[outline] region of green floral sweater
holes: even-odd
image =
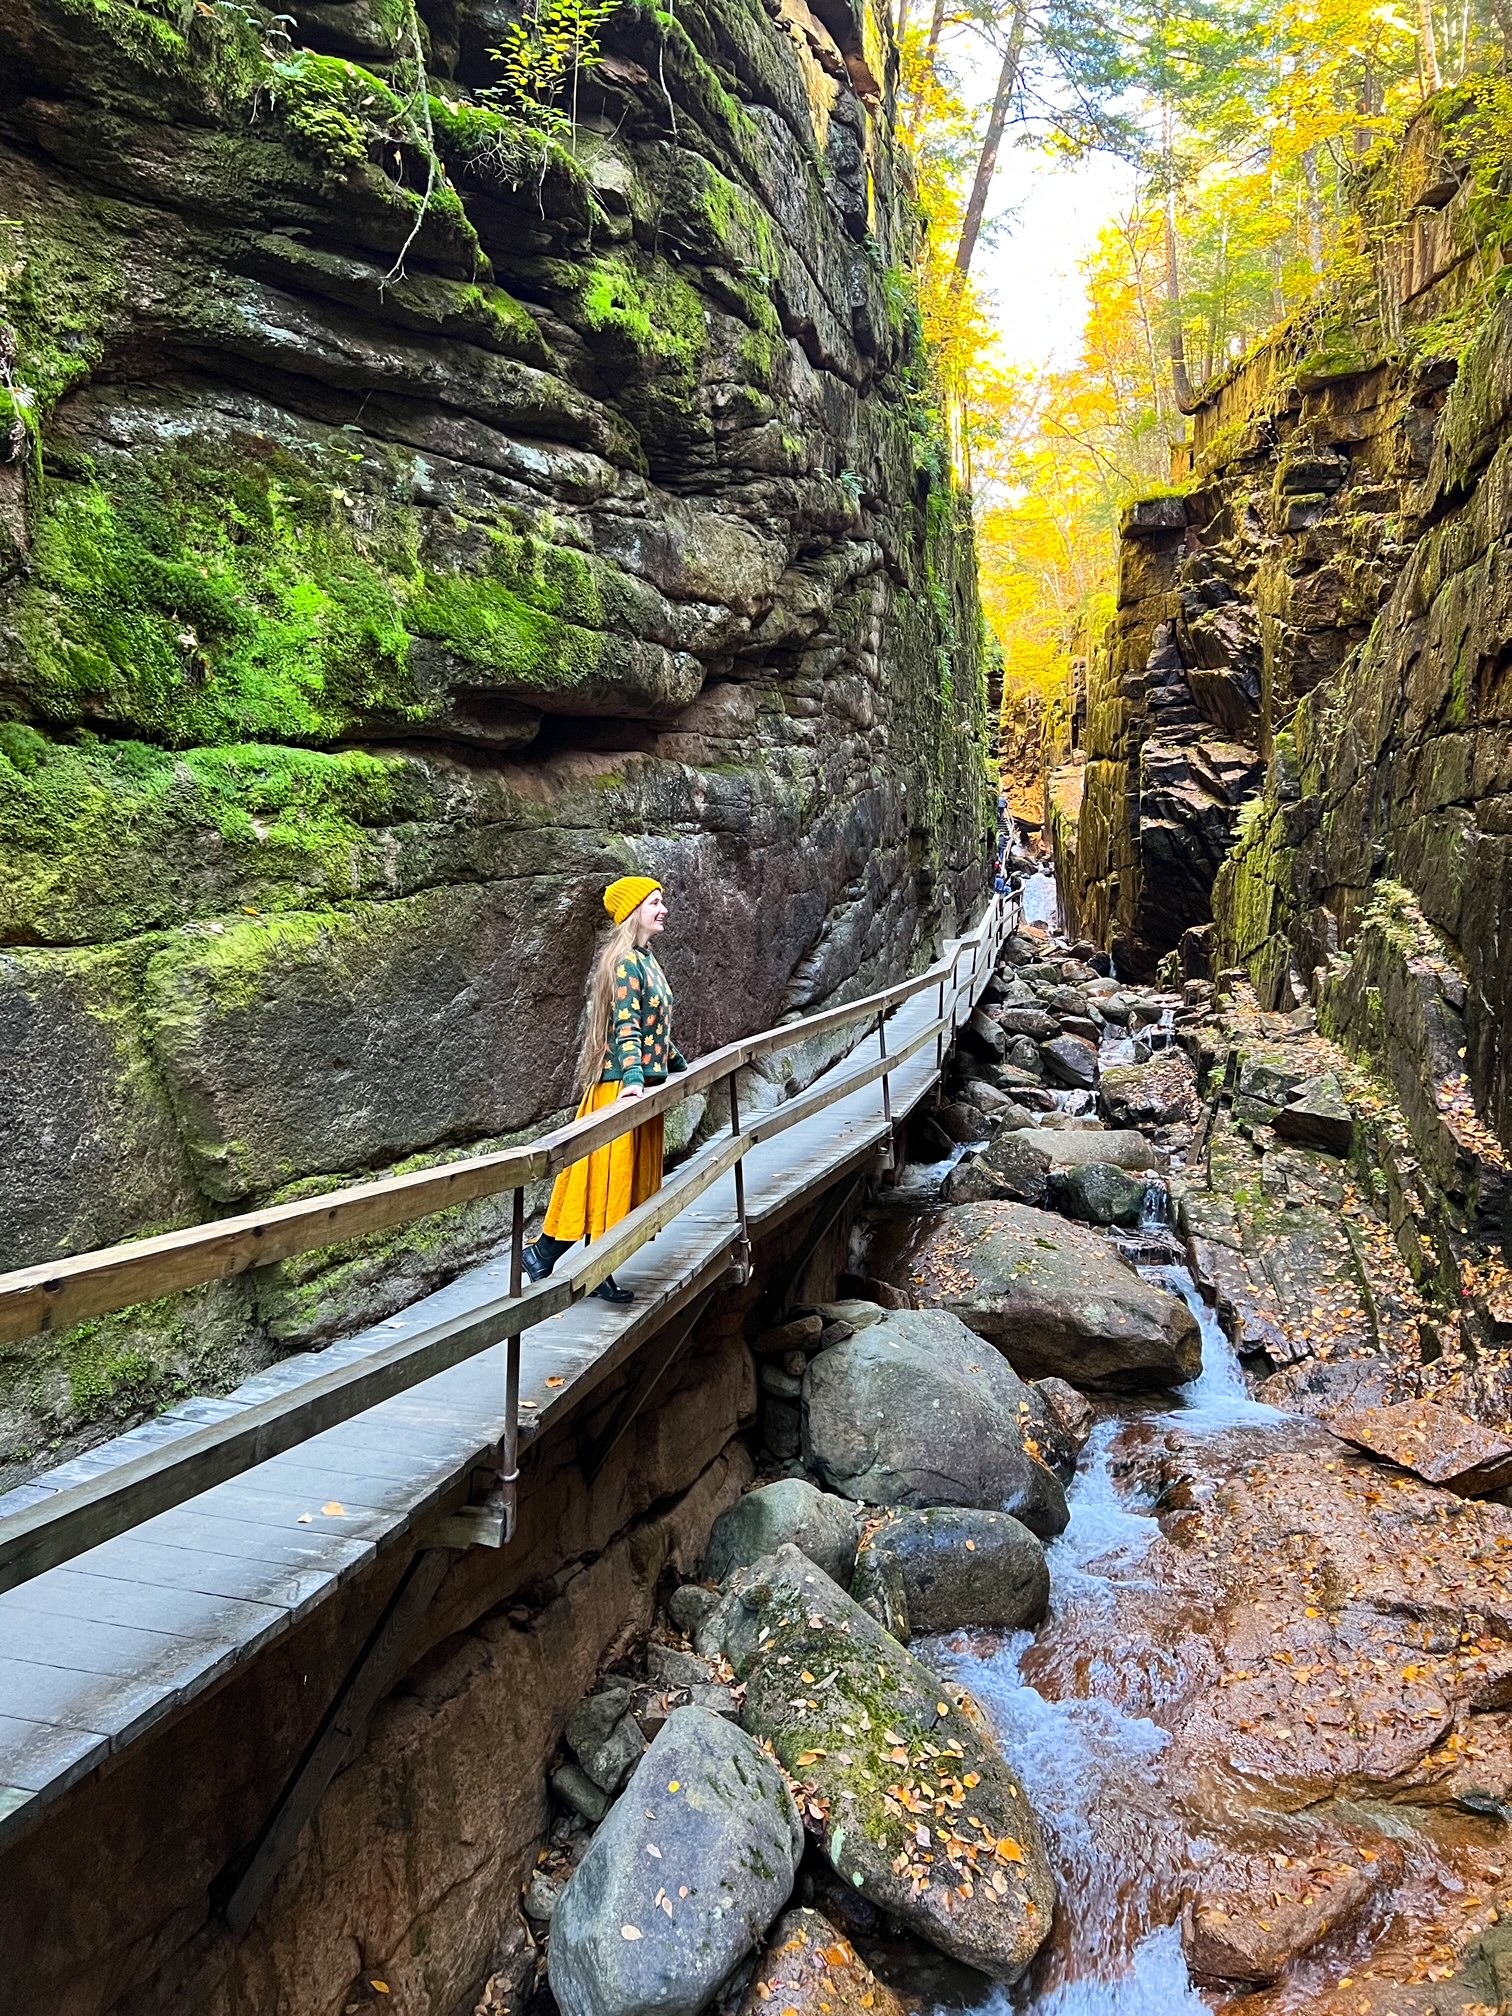
[[[633,952],[615,968],[611,1027],[606,1060],[599,1082],[643,1087],[662,1083],[668,1074],[688,1068],[671,1037],[672,992],[660,965],[648,946]]]

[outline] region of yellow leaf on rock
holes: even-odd
[[[345,1508],[341,1502],[332,1500],[322,1506],[321,1511],[324,1516],[335,1517],[345,1516]]]

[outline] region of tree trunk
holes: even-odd
[[[1196,410],[1187,366],[1182,319],[1182,299],[1178,259],[1176,223],[1176,192],[1173,179],[1165,192],[1164,218],[1169,326],[1169,354],[1174,400],[1180,412],[1190,414]]]
[[[910,11],[910,0],[898,0],[896,28],[896,38],[900,45],[905,35]]]
[[[947,0],[935,0],[925,51],[926,63],[932,65],[942,34]]]
[[[1005,125],[1019,74],[1025,31],[1024,0],[1019,0],[1014,9],[1012,30],[1003,61],[961,230],[951,284],[957,291],[964,285],[979,237]]]
[[[1432,15],[1432,0],[1418,0],[1418,25],[1421,68],[1428,91],[1438,91],[1442,81],[1437,52],[1435,31]]]

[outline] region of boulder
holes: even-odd
[[[1279,1138],[1342,1157],[1349,1154],[1353,1140],[1353,1115],[1337,1077],[1330,1073],[1325,1073],[1296,1088],[1288,1102],[1277,1111],[1272,1123]]]
[[[997,1020],[984,1009],[976,1008],[972,1012],[958,1039],[963,1048],[982,1056],[1000,1060],[1007,1048],[1007,1037]]]
[[[699,1707],[685,1707],[670,1716],[566,1886],[553,1915],[548,1975],[563,2016],[698,2016],[734,1967],[754,1949],[791,1892],[803,1846],[803,1830],[789,1790],[774,1762],[742,1729]]]
[[[712,1531],[702,1570],[706,1578],[723,1582],[734,1568],[756,1562],[785,1543],[792,1543],[836,1581],[848,1585],[855,1563],[857,1544],[856,1516],[852,1504],[794,1477],[747,1492],[720,1516]]]
[[[1334,1435],[1462,1497],[1482,1496],[1512,1484],[1512,1438],[1500,1431],[1486,1428],[1453,1408],[1432,1400],[1409,1400],[1396,1404],[1331,1415],[1324,1423]]]
[[[1193,1067],[1183,1051],[1171,1047],[1153,1054],[1148,1062],[1104,1067],[1100,1088],[1101,1101],[1110,1123],[1119,1128],[1166,1124],[1179,1120],[1194,1121],[1201,1107]]]
[[[1034,1204],[1046,1203],[1049,1193],[1049,1160],[1041,1150],[1024,1142],[1024,1130],[1006,1130],[987,1150],[960,1163],[948,1176],[941,1192],[948,1203],[971,1202],[997,1198]]]
[[[1196,1377],[1201,1361],[1200,1328],[1183,1300],[1143,1280],[1098,1233],[1023,1205],[990,1203],[952,1207],[915,1220],[894,1263],[923,1308],[947,1310],[1004,1353],[1024,1377],[1060,1376],[1081,1387],[1125,1389],[1176,1384]]]
[[[1065,1088],[1089,1090],[1096,1085],[1098,1074],[1098,1060],[1096,1046],[1076,1036],[1061,1035],[1039,1045],[1039,1053],[1046,1077]]]
[[[773,1929],[750,1986],[740,2006],[739,2016],[905,2016],[903,2003],[870,1970],[831,1922],[814,1910],[802,1907],[786,1912]]]
[[[630,1713],[631,1689],[628,1680],[610,1680],[580,1703],[566,1723],[565,1740],[590,1780],[605,1794],[617,1794],[643,1753],[644,1745],[638,1725]]]
[[[1042,1081],[1045,1075],[1045,1069],[1039,1046],[1033,1039],[1026,1037],[1016,1037],[1010,1042],[1006,1056],[1005,1064],[1021,1075],[1026,1084],[1036,1084]]]
[[[949,1504],[1006,1509],[1045,1538],[1063,1530],[1068,1516],[1060,1481],[1024,1444],[1055,1428],[1048,1401],[1021,1380],[1001,1355],[985,1347],[960,1320],[944,1311],[899,1311],[811,1361],[804,1380],[803,1439],[805,1464],[835,1490],[867,1504],[909,1506]]]
[[[906,1643],[911,1635],[906,1589],[900,1564],[889,1552],[876,1553],[864,1547],[859,1555],[850,1588],[851,1597],[897,1642]]]
[[[796,1549],[786,1548],[736,1581],[718,1616],[722,1649],[747,1687],[743,1726],[771,1747],[788,1771],[812,1787],[811,1819],[822,1829],[819,1848],[841,1879],[910,1932],[1001,1983],[1016,1982],[1049,1932],[1056,1891],[1035,1815],[974,1702],[919,1663]]]
[[[1034,1381],[1036,1388],[1048,1403],[1059,1429],[1070,1444],[1074,1455],[1079,1453],[1089,1439],[1094,1421],[1094,1410],[1088,1399],[1065,1380],[1051,1376]]]
[[[1093,1161],[1074,1165],[1057,1172],[1049,1187],[1057,1210],[1069,1216],[1097,1226],[1137,1227],[1143,1215],[1147,1183],[1110,1162]]]
[[[964,1102],[988,1116],[989,1124],[994,1117],[1005,1113],[1013,1103],[1010,1094],[989,1081],[981,1078],[967,1079],[963,1089]]]
[[[1051,1584],[1041,1541],[1010,1514],[969,1508],[935,1507],[897,1513],[869,1537],[859,1560],[875,1571],[890,1563],[901,1575],[909,1636],[939,1633],[963,1628],[1016,1629],[1037,1623],[1045,1614]]]
[[[1008,1007],[999,1012],[1000,1027],[1011,1036],[1024,1036],[1041,1043],[1052,1039],[1061,1032],[1056,1017],[1044,1008],[1037,1005],[1030,1007]]]
[[[1043,1126],[1018,1132],[1019,1142],[1044,1152],[1052,1172],[1088,1161],[1111,1163],[1131,1171],[1159,1171],[1166,1167],[1167,1157],[1141,1133],[1132,1130],[1051,1128]]]
[[[979,1107],[964,1100],[942,1102],[932,1117],[952,1143],[971,1143],[987,1139],[991,1129],[984,1113]]]

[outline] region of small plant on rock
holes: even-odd
[[[529,0],[524,18],[510,25],[499,45],[488,52],[501,66],[503,80],[498,93],[511,111],[545,140],[569,146],[576,117],[577,95],[581,78],[602,61],[599,35],[621,4],[621,0]]]

